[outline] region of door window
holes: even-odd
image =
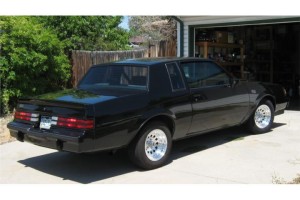
[[[181,63],[181,66],[184,72],[184,74],[190,87],[191,88],[195,88],[211,86],[225,85],[229,84],[229,77],[223,69],[214,63],[212,62],[189,62],[187,63]]]

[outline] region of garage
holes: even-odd
[[[291,99],[290,109],[300,110],[300,17],[270,16],[179,16],[174,18],[177,20],[178,40],[177,56],[188,56],[212,59],[231,73],[237,77],[251,81],[258,81],[278,83],[285,87]]]

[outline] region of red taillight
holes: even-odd
[[[28,121],[37,122],[38,120],[39,114],[24,112],[16,111],[14,117],[16,119],[18,119]]]
[[[59,126],[71,128],[84,129],[92,129],[94,126],[94,121],[89,119],[89,120],[74,118],[73,117],[71,118],[57,117],[57,120],[56,123],[52,121],[53,124]],[[56,118],[56,117],[52,117],[52,120],[55,120]]]

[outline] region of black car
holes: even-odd
[[[160,167],[165,163],[171,151],[172,141],[238,125],[246,124],[252,132],[261,133],[269,131],[272,126],[274,115],[283,113],[288,101],[285,89],[279,85],[268,83],[249,82],[236,79],[211,60],[192,58],[154,58],[128,60],[92,66],[76,88],[19,100],[15,114],[14,121],[8,124],[11,135],[21,141],[28,141],[37,145],[64,151],[79,153],[112,150],[128,146],[129,155],[133,162],[142,168],[149,169]]]

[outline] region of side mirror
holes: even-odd
[[[231,78],[230,81],[230,85],[233,86],[237,85],[240,81],[240,80],[235,78]]]

